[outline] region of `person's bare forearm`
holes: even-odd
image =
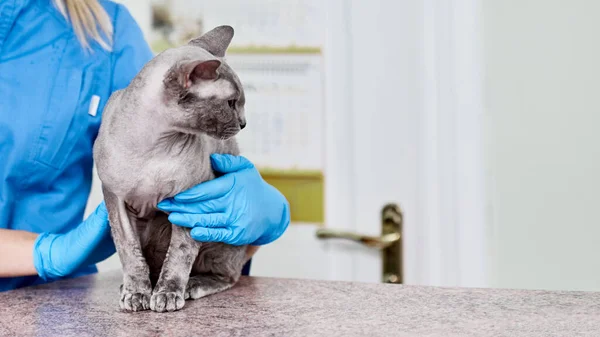
[[[24,231],[16,230],[0,229],[0,277],[12,277],[33,275],[37,275],[37,271],[34,266],[33,259],[33,246],[38,234]],[[248,246],[246,252],[246,261],[250,260],[259,248],[259,246]]]
[[[0,229],[0,277],[12,277],[34,275],[38,275],[34,266],[33,259],[33,246],[38,234],[18,230]]]
[[[246,262],[252,258],[252,257],[256,252],[259,248],[259,246],[253,246],[249,245],[248,247],[247,245],[246,256]]]

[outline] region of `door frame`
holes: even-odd
[[[414,120],[417,135],[413,145],[417,167],[414,185],[408,188],[415,188],[415,200],[400,205],[407,215],[404,230],[404,283],[443,286],[469,286],[484,287],[489,285],[486,268],[488,246],[486,218],[483,105],[483,46],[480,36],[482,29],[481,0],[400,0],[415,10],[417,39],[398,42],[408,48],[417,48],[417,59],[411,61],[417,69],[414,86],[421,88],[421,106],[414,111],[417,116]],[[325,222],[328,227],[358,232],[366,225],[356,223],[350,211],[358,207],[352,197],[352,189],[355,173],[347,162],[352,163],[356,114],[351,105],[353,72],[352,39],[353,12],[352,7],[358,0],[333,0],[327,2],[327,30],[324,51],[326,80],[325,127]],[[330,279],[358,280],[361,273],[373,271],[372,261],[360,258],[361,251],[341,249],[339,245],[329,250]],[[369,15],[368,10],[380,11],[387,5],[385,0],[375,0],[360,8],[360,15]]]

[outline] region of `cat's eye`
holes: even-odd
[[[236,100],[228,100],[228,104],[231,109],[235,109],[236,105]]]

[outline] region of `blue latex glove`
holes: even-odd
[[[157,207],[169,213],[169,220],[174,224],[191,228],[191,235],[195,240],[205,242],[221,242],[233,245],[262,245],[267,244],[279,238],[286,230],[290,222],[290,215],[289,204],[283,195],[276,189],[263,180],[258,171],[251,162],[241,156],[213,154],[210,160],[215,171],[225,174],[222,176],[200,184],[171,198],[166,199],[159,203]]]
[[[61,234],[43,233],[38,236],[34,244],[33,258],[35,267],[40,277],[46,280],[58,278],[70,275],[80,267],[95,264],[111,256],[116,250],[110,232],[108,213],[103,201],[90,216],[79,225],[67,233]]]

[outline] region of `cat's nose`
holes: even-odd
[[[244,123],[240,123],[240,129],[244,129],[246,126],[246,122],[242,122]]]

